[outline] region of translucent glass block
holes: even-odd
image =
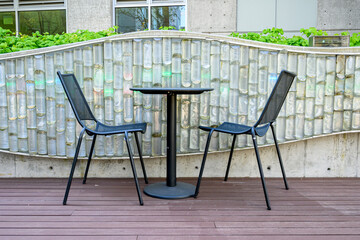
[[[114,107],[114,103],[113,99],[108,97],[108,98],[105,99],[105,120],[108,121],[113,121],[114,119],[114,110],[113,112]]]
[[[305,103],[305,118],[311,120],[315,119],[314,118],[314,105],[315,107],[314,101],[316,101],[312,98],[307,98]]]
[[[143,77],[142,73],[143,75],[143,67],[141,66],[134,66],[133,69],[133,86],[142,86]]]
[[[112,83],[114,79],[113,63],[112,60],[105,60],[104,63],[104,81],[108,83]]]
[[[154,64],[153,66],[152,73],[152,83],[154,87],[160,87],[162,83],[162,65],[158,64]]]
[[[164,38],[163,41],[162,49],[163,57],[163,64],[171,64],[172,58],[172,40],[168,38]]]
[[[94,76],[93,85],[93,89],[95,92],[99,92],[103,91],[104,85],[104,72],[102,68],[94,68]]]
[[[218,125],[219,121],[218,118],[219,120],[219,107],[214,106],[210,106],[210,117],[209,121],[210,120],[209,124],[212,125]]]
[[[207,93],[207,92],[200,95],[200,108],[199,115],[200,113],[200,118],[204,120],[208,120],[209,118],[209,113],[210,107],[209,109],[210,103],[210,93]]]
[[[220,107],[219,110],[219,123],[224,123],[222,122],[228,121],[229,110],[228,107],[224,108],[225,107]]]
[[[297,77],[299,80],[300,81],[305,81],[306,77],[307,73],[306,75],[307,58],[307,55],[305,54],[298,54],[297,65]]]
[[[344,79],[345,77],[345,56],[343,55],[337,55],[336,64],[336,77],[340,79]]]
[[[133,64],[137,66],[142,65],[143,65],[143,43],[141,39],[134,39],[133,42]]]
[[[207,88],[205,87],[210,87],[210,80],[211,82],[210,73],[211,75],[210,71],[210,68],[208,68],[202,67],[201,70],[201,87]]]
[[[255,123],[257,119],[257,97],[249,97],[248,100],[248,124],[252,124],[251,125]]]
[[[199,125],[199,121],[200,111],[199,106],[200,108],[200,103],[198,102],[191,101],[190,106],[190,126],[193,127],[197,128]],[[197,96],[198,98],[200,97],[198,96]]]
[[[307,60],[306,68],[306,72],[307,78],[315,78],[316,76],[316,56],[311,54],[310,53],[307,57],[306,62]]]
[[[47,154],[47,141],[46,132],[38,132],[37,136],[38,150],[38,154],[43,155]]]
[[[343,126],[343,112],[341,111],[334,111],[333,120],[333,131],[337,132],[342,130]]]
[[[153,64],[161,64],[162,62],[162,39],[160,38],[154,38],[152,42],[152,47],[153,47],[152,51],[153,55],[152,54],[153,60],[152,58]]]
[[[144,68],[151,68],[152,66],[152,58],[153,60],[152,53],[152,41],[146,40],[143,45],[143,57],[144,59],[143,64]]]
[[[348,131],[351,129],[352,112],[353,111],[344,111],[343,114],[343,130]]]
[[[248,86],[249,90],[248,91],[248,95],[251,96],[257,96],[258,94],[258,85],[255,83],[249,83]]]
[[[219,106],[220,102],[220,93],[221,95],[220,88],[220,82],[218,81],[212,81],[210,87],[214,89],[214,90],[210,92],[210,105],[217,106]]]
[[[124,121],[127,123],[129,123],[133,121],[134,110],[133,105],[133,98],[130,96],[124,96]]]
[[[133,78],[133,74],[132,70],[133,70],[132,60],[132,56],[127,53],[124,53],[123,60],[123,74],[124,80],[129,81],[131,81]]]
[[[240,69],[240,74],[239,85],[239,89],[241,94],[247,94],[248,92],[248,77],[249,77],[248,73],[248,69],[247,67],[243,67],[241,68]]]
[[[37,140],[37,130],[35,129],[29,129],[28,132],[28,137],[29,141],[28,142],[29,154],[37,154],[38,150],[37,152],[37,145],[38,147]]]
[[[316,83],[315,79],[316,78],[308,77],[306,81],[306,89],[305,96],[308,98],[312,98],[316,97]]]
[[[285,140],[285,133],[286,119],[283,117],[278,117],[276,121],[276,131],[275,129],[276,133],[277,139],[279,142],[284,142]]]
[[[167,72],[166,71],[166,75],[171,75],[171,73],[181,73],[181,68],[182,64],[181,63],[181,59],[180,55],[174,55],[174,57],[172,59],[172,64],[171,71]]]
[[[211,46],[211,42],[205,40],[201,42],[201,66],[207,68],[211,67],[210,66],[210,60]]]
[[[303,139],[304,135],[304,129],[305,119],[304,114],[297,114],[295,117],[295,138],[298,139]]]
[[[298,55],[294,53],[289,53],[288,55],[288,59],[287,70],[294,73],[297,73],[298,64],[297,59],[298,61]],[[293,85],[292,85],[293,87],[295,86]]]
[[[233,90],[234,89],[230,89],[229,100],[229,113],[233,115],[237,115],[239,107],[238,108],[239,102],[239,93],[237,89]]]
[[[201,60],[198,58],[193,58],[191,62],[191,81],[194,86],[196,86],[200,85],[201,81]]]
[[[230,66],[229,61],[224,61],[222,60],[220,64],[221,68],[220,66],[220,77],[221,81],[229,81],[230,75]]]
[[[191,58],[191,42],[190,40],[184,39],[184,41],[183,39],[181,43],[182,45],[182,59],[185,60],[190,60]]]
[[[191,56],[192,58],[197,57],[199,57],[200,60],[201,52],[201,41],[197,40],[192,40],[191,43]]]
[[[247,115],[248,113],[248,96],[246,95],[240,94],[239,98],[239,102],[238,104],[239,108],[238,111],[239,115]]]
[[[181,134],[180,141],[180,152],[188,152],[189,150],[189,129],[185,129],[181,128],[180,133]]]
[[[64,52],[64,69],[66,73],[73,73],[74,71],[74,67],[73,69],[74,63],[74,52],[71,50]],[[38,56],[35,56],[35,69],[37,70],[37,61],[36,57]]]
[[[248,84],[257,84],[258,80],[258,65],[256,61],[251,61],[249,64],[249,73]]]
[[[108,41],[105,41],[103,46],[104,50],[104,60],[112,60],[113,58],[113,49],[112,42]]]
[[[331,112],[330,114],[326,113],[324,114],[323,125],[323,133],[331,133],[333,128],[333,115]]]
[[[263,94],[267,95],[268,89],[268,73],[266,69],[259,69],[258,76],[258,92],[259,94]]]
[[[27,138],[25,139],[18,138],[18,151],[21,152],[27,153],[28,151],[28,143]],[[56,154],[51,154],[53,155],[57,154],[55,153]]]
[[[113,78],[114,76],[113,88],[116,89],[122,89],[123,87],[123,66],[120,64],[114,64],[113,68],[114,74]]]
[[[286,51],[280,51],[278,54],[278,72],[279,74],[282,70],[287,69],[288,55]]]
[[[353,75],[355,71],[355,56],[347,56],[345,60],[346,61],[345,65],[346,64],[345,72],[346,76],[351,75]]]
[[[97,138],[95,146],[95,156],[105,156],[105,136],[97,136]]]
[[[191,85],[192,78],[191,77],[191,64],[190,62],[188,63],[182,63],[181,66],[181,85],[184,87],[190,87]]]
[[[122,41],[114,41],[112,42],[113,48],[113,61],[117,63],[121,62],[122,60],[123,51],[122,50]]]
[[[212,48],[210,60],[211,64],[211,79],[219,79],[220,77],[220,54],[216,53],[217,52],[219,51],[219,46],[213,46],[212,44],[211,50]],[[214,50],[215,53],[213,53]]]
[[[335,72],[331,72],[333,73],[328,73],[326,74],[325,87],[325,95],[328,96],[333,96],[335,91]]]
[[[344,109],[343,103],[344,97],[343,95],[335,95],[334,100],[334,110],[336,111],[340,111]]]
[[[360,112],[353,112],[352,119],[352,129],[359,129],[360,127]]]
[[[239,65],[237,64],[231,64],[230,67],[230,88],[233,89],[239,89]]]
[[[137,123],[143,122],[142,113],[143,113],[143,109],[139,106],[134,106],[134,121]]]
[[[324,103],[324,97],[325,89],[324,82],[317,84],[316,85],[316,93],[315,104],[318,105],[323,105]]]
[[[324,57],[317,57],[316,60],[316,81],[317,83],[326,81],[325,80],[326,74],[326,58]]]
[[[94,44],[93,47],[93,62],[95,66],[98,65],[103,65],[104,59],[104,53],[103,44]]]
[[[269,53],[268,51],[264,51],[260,50],[258,53],[258,64],[260,69],[263,69],[267,70],[268,68],[268,63]]]
[[[199,149],[200,138],[199,131],[197,128],[192,128],[191,130],[190,128],[189,146],[189,150],[192,151],[198,151]]]
[[[323,133],[323,119],[318,119],[318,118],[314,120],[314,135],[319,135]]]

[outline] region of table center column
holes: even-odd
[[[176,186],[176,108],[176,99],[177,95],[174,93],[169,92],[167,95],[167,186],[172,187]]]

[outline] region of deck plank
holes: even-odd
[[[147,240],[173,240],[188,239],[193,240],[238,239],[263,240],[265,235],[268,239],[316,239],[320,240],[345,239],[360,239],[360,179],[352,178],[329,178],[289,179],[290,190],[285,190],[281,179],[267,179],[267,185],[272,208],[271,212],[266,210],[265,203],[260,180],[255,178],[231,178],[226,182],[218,178],[204,179],[197,199],[192,198],[176,200],[155,199],[144,195],[144,206],[139,206],[133,179],[89,179],[87,184],[83,185],[80,179],[74,179],[67,206],[61,205],[67,179],[21,179],[5,178],[0,180],[0,239],[10,240],[25,239],[88,239],[99,239],[110,240],[114,239]],[[196,179],[182,179],[182,181],[195,184]],[[145,185],[142,178],[140,182],[141,188]],[[151,183],[161,179],[150,179]]]

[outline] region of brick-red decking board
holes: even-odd
[[[106,240],[110,239],[131,240],[159,240],[200,239],[204,240],[227,239],[231,240],[240,239],[278,239],[282,240],[289,239],[360,239],[360,179],[288,179],[291,190],[285,191],[282,179],[267,179],[269,195],[273,210],[269,211],[266,208],[260,180],[256,179],[230,178],[227,183],[220,179],[204,179],[197,199],[166,200],[151,198],[143,194],[144,206],[139,206],[133,179],[91,179],[83,186],[80,179],[75,179],[69,195],[68,205],[63,206],[62,201],[67,179],[0,179],[0,239],[37,239],[67,239],[86,240],[97,239]],[[196,184],[196,178],[181,180]],[[140,179],[141,188],[145,186],[144,182]],[[160,179],[150,179],[151,183]]]

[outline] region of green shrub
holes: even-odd
[[[3,29],[0,26],[0,53],[6,53],[19,51],[40,48],[71,43],[79,42],[110,36],[118,33],[116,31],[117,27],[113,27],[106,30],[101,31],[97,32],[93,32],[86,30],[79,30],[73,33],[67,33],[52,35],[48,33],[41,34],[38,32],[33,33],[31,36],[21,34],[17,36],[9,30]]]
[[[309,46],[308,38],[312,36],[326,36],[328,35],[326,31],[320,30],[313,27],[307,29],[301,28],[300,31],[304,36],[294,36],[290,38],[285,37],[282,29],[280,28],[265,29],[260,33],[255,33],[251,32],[242,34],[234,32],[230,34],[230,36],[245,39],[258,41],[279,44],[297,46]],[[360,33],[354,33],[350,38],[350,46],[360,46]],[[349,35],[349,32],[342,32],[341,35]]]

